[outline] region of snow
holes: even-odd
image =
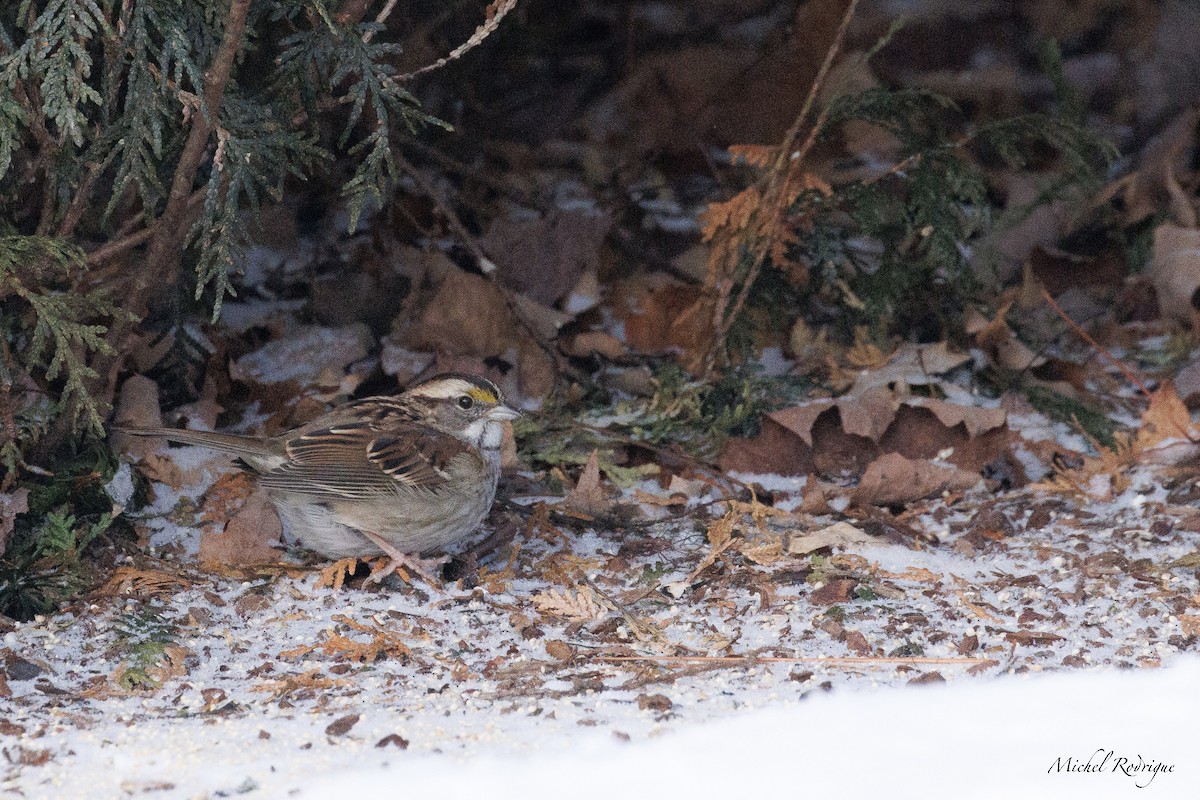
[[[782,707],[762,709],[625,744],[601,733],[570,743],[547,744],[543,752],[513,757],[487,755],[450,766],[441,758],[392,758],[389,764],[336,771],[305,784],[294,797],[368,796],[402,787],[407,794],[507,798],[563,797],[608,799],[621,796],[706,798],[804,796],[919,798],[943,797],[1012,798],[1021,796],[1093,799],[1134,796],[1140,787],[1155,799],[1195,797],[1200,784],[1194,750],[1195,685],[1200,679],[1200,659],[1192,657],[1167,670],[1132,673],[1114,671],[991,681],[983,684],[826,694]],[[1068,759],[1093,765],[1104,769],[1089,773],[1069,771]]]
[[[668,731],[631,702],[613,722],[613,732],[575,727],[575,719],[559,719],[551,726],[534,702],[501,715],[464,697],[416,724],[402,722],[408,708],[357,708],[365,717],[341,738],[325,734],[326,716],[306,713],[150,720],[131,725],[119,718],[93,729],[74,731],[55,743],[74,754],[69,763],[32,772],[19,788],[26,799],[110,797],[133,794],[156,798],[194,798],[238,795],[269,798],[432,796],[510,798],[836,796],[840,797],[1107,798],[1142,796],[1156,799],[1194,797],[1200,784],[1193,746],[1200,659],[1190,656],[1165,669],[1001,678],[965,684],[820,693],[785,704],[747,698],[746,710]],[[1120,759],[1162,766],[1159,772],[1120,773]],[[1112,751],[1101,772],[1068,772],[1066,759],[1098,765]],[[394,731],[414,743],[408,750],[375,743]],[[443,752],[416,745],[421,742],[440,744]],[[587,703],[574,716],[585,719]]]

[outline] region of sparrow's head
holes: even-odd
[[[430,425],[483,449],[499,448],[503,430],[502,422],[522,416],[520,412],[506,404],[501,390],[489,380],[475,375],[445,372],[405,391],[404,395],[422,410]]]

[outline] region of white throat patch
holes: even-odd
[[[503,436],[503,423],[483,418],[472,423],[462,431],[461,438],[479,448],[485,450],[498,450]]]

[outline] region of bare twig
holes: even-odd
[[[1138,378],[1129,367],[1110,353],[1071,318],[1054,299],[1045,287],[1041,287],[1041,293],[1043,297],[1050,306],[1067,324],[1074,332],[1090,346],[1105,360],[1113,366],[1131,383],[1136,386],[1145,397],[1149,398],[1152,394],[1143,381]]]
[[[99,164],[93,161],[89,166],[83,178],[77,187],[57,232],[57,236],[64,239],[70,237],[81,220],[91,194],[91,189],[98,172]]]
[[[795,165],[803,162],[814,144],[827,119],[828,107],[822,108],[811,126],[807,138],[798,150],[795,145],[815,106],[817,98],[836,57],[841,50],[847,31],[856,11],[859,0],[850,0],[843,17],[799,112],[780,144],[773,167],[768,174],[768,184],[763,194],[763,206],[767,213],[781,216],[785,214],[783,193]],[[711,348],[704,361],[705,372],[710,373],[734,323],[741,312],[766,260],[766,248],[760,245],[753,248],[750,263],[737,294],[730,304],[729,299],[733,284],[732,279],[726,280],[719,286],[713,321],[716,334]]]
[[[458,237],[463,246],[471,253],[483,274],[499,291],[511,316],[526,332],[534,343],[547,356],[556,384],[558,380],[558,362],[553,349],[524,317],[516,306],[512,292],[501,285],[496,278],[496,265],[482,249],[451,207],[439,197],[432,185],[428,183],[413,164],[399,154],[395,154],[396,162],[414,181],[434,204]]]
[[[121,254],[139,246],[154,236],[157,226],[152,224],[147,227],[124,235],[90,251],[87,256],[88,267],[92,267],[103,263]],[[186,205],[187,212],[184,216],[185,221],[200,208],[206,193],[206,188],[202,187],[193,192]]]
[[[494,0],[488,6],[485,13],[485,21],[478,26],[469,39],[454,49],[446,56],[434,62],[409,73],[399,76],[396,80],[407,81],[418,76],[441,68],[452,61],[462,57],[466,53],[481,43],[496,30],[503,18],[516,7],[518,0]]]
[[[386,4],[376,17],[375,23],[380,26],[384,25],[387,19],[391,14],[397,4],[397,0],[387,0]],[[363,41],[368,44],[373,37],[375,31],[369,30],[363,34]]]

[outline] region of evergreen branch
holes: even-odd
[[[315,162],[330,157],[326,151],[302,136],[280,126],[274,109],[240,98],[233,92],[226,99],[224,116],[227,127],[218,128],[218,145],[207,185],[203,209],[199,218],[189,231],[188,244],[196,244],[198,252],[196,294],[198,300],[209,283],[217,290],[212,319],[218,318],[224,295],[235,293],[229,278],[235,255],[245,238],[240,212],[244,206],[257,216],[264,193],[276,202],[282,201],[282,181],[289,176],[302,179]]]
[[[164,212],[155,224],[147,252],[145,276],[165,276],[171,286],[177,280],[178,253],[173,251],[179,244],[196,175],[204,158],[223,95],[231,77],[234,63],[242,42],[250,0],[231,0],[220,46],[205,76],[203,96],[208,113],[192,114],[191,128],[177,163]],[[132,309],[136,313],[140,312],[144,302],[144,283]]]
[[[64,290],[53,286],[71,280],[84,266],[84,254],[80,249],[59,239],[15,236],[0,237],[0,297],[11,294],[24,300],[35,314],[29,342],[20,356],[27,371],[41,373],[48,383],[63,377],[64,385],[59,397],[58,410],[67,412],[72,423],[80,422],[98,432],[102,430],[101,404],[92,394],[89,384],[99,376],[86,359],[87,353],[111,355],[114,351],[103,337],[107,332],[107,326],[93,321],[99,318],[126,319],[127,315],[107,297],[98,291],[83,292],[70,285]]]
[[[94,0],[51,0],[40,14],[24,20],[27,38],[14,52],[0,60],[0,72],[11,90],[18,80],[32,79],[39,85],[42,110],[59,130],[58,144],[70,140],[77,147],[83,147],[88,119],[84,106],[101,104],[101,95],[86,82],[92,70],[92,59],[88,49],[89,41],[99,33],[106,35],[111,33],[104,13]]]

